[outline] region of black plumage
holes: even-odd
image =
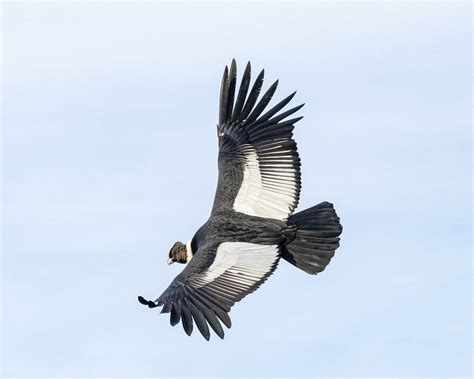
[[[170,322],[173,326],[181,322],[186,333],[191,335],[194,324],[206,339],[210,338],[210,328],[221,338],[225,337],[222,325],[231,328],[231,320],[228,314],[234,304],[257,289],[275,270],[281,258],[311,274],[321,272],[327,266],[338,246],[342,227],[332,205],[326,202],[292,215],[298,204],[301,186],[300,161],[295,142],[292,138],[294,126],[303,117],[287,118],[299,110],[303,104],[279,113],[294,97],[296,92],[292,93],[265,112],[274,95],[278,85],[278,80],[271,85],[258,101],[263,84],[264,70],[260,72],[250,90],[251,64],[247,63],[236,98],[237,66],[233,59],[230,70],[226,67],[222,78],[219,105],[219,123],[217,128],[219,143],[219,155],[218,159],[219,175],[211,216],[187,244],[176,243],[170,252],[169,263],[186,261],[187,265],[157,300],[149,301],[140,296],[139,302],[151,308],[162,306],[162,313],[170,313]]]

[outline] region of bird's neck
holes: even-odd
[[[192,259],[194,252],[192,251],[191,240],[188,240],[186,243],[186,261],[187,263]]]

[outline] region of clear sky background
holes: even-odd
[[[34,3],[4,3],[2,43],[3,147],[2,349],[3,376],[470,376],[471,372],[471,5],[467,3],[206,3]],[[252,60],[253,72],[266,68],[266,86],[280,77],[277,100],[298,89],[293,105],[305,102],[295,134],[302,160],[303,183],[300,210],[326,200],[334,203],[344,226],[341,247],[325,273],[312,277],[283,262],[267,284],[232,309],[233,325],[222,342],[214,335],[208,343],[196,331],[189,338],[179,325],[172,329],[168,317],[139,305],[137,295],[156,298],[183,267],[165,263],[172,242],[189,239],[209,215],[216,184],[216,132],[218,93],[223,67],[236,57],[240,75],[247,60]]]

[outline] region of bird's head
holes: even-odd
[[[169,253],[169,257],[167,261],[169,265],[175,262],[181,263],[183,264],[188,262],[188,257],[187,246],[181,242],[176,242],[172,247]]]

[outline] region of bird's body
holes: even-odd
[[[279,244],[283,242],[284,236],[284,231],[287,225],[284,221],[258,217],[232,211],[223,211],[212,216],[196,233],[193,239],[199,246],[209,242],[217,245],[223,242],[242,242],[262,244]]]
[[[292,215],[299,201],[300,189],[300,161],[292,134],[294,124],[303,117],[285,120],[290,115],[300,109],[303,105],[278,113],[292,99],[294,93],[286,98],[262,115],[263,111],[270,101],[278,83],[274,83],[257,104],[257,100],[263,81],[263,71],[258,76],[248,96],[247,92],[250,84],[250,63],[246,68],[237,97],[234,103],[236,83],[236,66],[233,60],[229,73],[226,66],[221,88],[219,122],[217,131],[219,142],[219,178],[213,208],[209,219],[186,244],[177,242],[170,251],[169,262],[188,263],[185,268],[157,300],[151,302],[139,296],[139,301],[151,308],[163,306],[162,313],[171,313],[171,324],[175,326],[180,320],[187,334],[192,334],[194,322],[206,340],[210,338],[209,325],[222,339],[224,335],[221,323],[230,328],[231,322],[228,314],[233,304],[259,287],[275,270],[281,258],[311,274],[321,272],[328,264],[339,244],[339,236],[343,229],[331,203],[324,202],[306,210]]]

